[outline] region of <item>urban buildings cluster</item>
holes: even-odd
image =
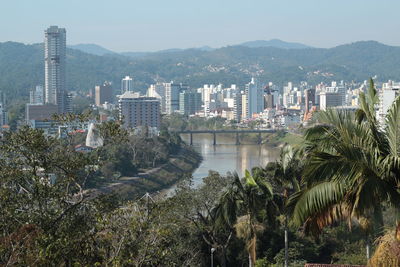
[[[202,87],[193,89],[181,83],[158,83],[150,85],[147,91],[147,96],[156,98],[160,101],[162,113],[169,114],[176,112],[184,115],[205,117],[207,118],[219,116],[236,123],[246,124],[252,121],[259,121],[260,127],[270,127],[279,128],[296,127],[301,123],[306,124],[317,110],[338,109],[355,110],[359,104],[358,94],[367,90],[367,81],[360,83],[351,82],[351,83],[333,81],[329,84],[323,83],[312,86],[305,82],[297,84],[289,82],[281,88],[271,83],[261,83],[254,78],[246,84],[242,86],[233,84],[228,87],[221,85],[206,84]],[[379,110],[377,108],[377,116],[383,121],[388,109],[398,94],[400,83],[390,81],[386,83],[376,83],[380,101]]]
[[[114,91],[112,83],[107,81],[91,90],[90,94],[94,100],[94,108],[108,110],[118,109],[118,115],[125,127],[137,129],[147,127],[155,131],[159,129],[162,114],[168,114],[179,113],[186,116],[198,116],[208,118],[219,116],[225,118],[232,123],[245,126],[251,122],[257,122],[258,127],[287,128],[296,127],[301,123],[307,124],[315,111],[333,108],[340,109],[355,110],[359,104],[358,94],[366,90],[367,81],[361,83],[338,81],[333,81],[329,84],[321,83],[313,86],[304,81],[297,84],[290,82],[281,87],[270,82],[262,82],[252,77],[247,84],[225,86],[221,84],[205,84],[199,88],[192,88],[185,84],[177,82],[157,82],[149,86],[146,93],[142,95],[134,88],[133,77],[126,76],[121,79],[121,87]],[[32,127],[44,129],[50,133],[57,132],[51,117],[55,114],[64,114],[72,111],[71,101],[73,94],[67,92],[66,67],[66,30],[57,26],[50,26],[45,32],[44,44],[45,86],[38,85],[30,91],[30,100],[26,107],[26,123]],[[379,98],[379,104],[376,111],[379,119],[382,124],[389,108],[399,93],[400,83],[390,81],[383,83],[376,82]],[[8,120],[5,95],[0,91],[0,128],[7,128]]]

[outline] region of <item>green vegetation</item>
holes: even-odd
[[[176,113],[172,113],[174,114],[164,116],[162,121],[163,127],[167,129],[172,132],[176,131],[193,130],[203,130],[216,129],[214,130],[229,129],[233,127],[226,126],[226,119],[219,117],[208,118],[193,116],[195,117],[189,117]]]
[[[305,168],[303,174],[303,188],[291,200],[293,208],[293,222],[298,226],[303,225],[306,232],[317,234],[326,226],[340,220],[345,220],[359,224],[365,233],[366,239],[366,252],[368,259],[370,255],[370,239],[381,235],[384,225],[382,210],[386,207],[392,207],[397,211],[400,207],[400,193],[399,138],[400,98],[396,99],[388,113],[384,129],[379,125],[376,116],[375,107],[378,102],[378,96],[371,78],[368,92],[360,94],[360,107],[355,114],[343,111],[331,110],[319,113],[317,119],[320,124],[309,129],[305,132],[307,154],[305,158]],[[399,255],[391,254],[386,263],[399,265]],[[400,241],[400,221],[397,223],[396,232],[393,242]]]
[[[361,108],[354,114],[347,111],[329,110],[316,114],[317,124],[305,130],[304,143],[295,148],[285,146],[278,161],[247,171],[242,179],[236,174],[221,175],[211,171],[198,188],[194,188],[189,177],[180,183],[172,196],[152,195],[137,196],[141,189],[162,184],[162,177],[173,176],[177,169],[184,169],[192,164],[191,154],[180,154],[169,164],[159,166],[159,172],[148,173],[133,181],[126,177],[119,178],[116,189],[102,197],[89,194],[86,186],[101,173],[104,164],[128,160],[137,168],[153,167],[154,150],[144,153],[146,148],[136,147],[136,152],[146,163],[141,163],[125,153],[124,147],[131,147],[137,141],[152,146],[161,146],[162,140],[156,140],[143,131],[141,136],[133,138],[116,123],[108,123],[99,128],[107,149],[100,154],[75,152],[73,138],[58,139],[45,136],[41,131],[23,127],[17,131],[6,133],[0,144],[0,265],[24,266],[208,266],[212,256],[217,266],[302,266],[305,262],[365,264],[371,255],[370,266],[399,266],[400,237],[399,208],[400,203],[399,174],[399,132],[400,96],[394,103],[387,116],[384,128],[379,125],[375,116],[376,92],[372,80],[369,90],[360,96]],[[167,140],[165,151],[178,151],[180,139],[164,129],[160,138]],[[135,198],[129,203],[118,198],[127,183],[137,189]],[[126,171],[125,163],[117,163],[111,173]],[[163,183],[175,182],[174,178]]]
[[[303,143],[304,139],[302,135],[290,132],[287,132],[282,130],[275,133],[271,134],[270,134],[265,138],[264,143],[271,146],[281,146],[286,144],[288,145],[295,146],[295,147]]]
[[[121,77],[130,73],[135,75],[135,87],[144,92],[150,83],[154,83],[156,79],[163,81],[177,81],[186,83],[193,87],[199,87],[204,84],[217,83],[243,85],[249,81],[250,77],[249,73],[262,72],[259,78],[262,81],[270,81],[280,85],[289,81],[296,82],[307,81],[311,84],[329,80],[363,81],[366,75],[372,76],[377,75],[383,80],[394,79],[400,76],[399,57],[399,47],[393,47],[373,42],[359,42],[328,49],[282,49],[271,47],[252,48],[240,46],[231,46],[209,51],[191,49],[175,52],[156,53],[147,55],[141,58],[132,58],[116,55],[96,56],[73,49],[67,49],[67,73],[68,89],[87,92],[90,88],[107,80],[116,85],[120,84]],[[43,44],[28,45],[12,42],[0,43],[0,89],[6,92],[9,99],[15,99],[23,96],[28,97],[30,88],[38,84],[43,84],[44,74]]]

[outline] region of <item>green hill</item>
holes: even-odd
[[[97,56],[73,49],[67,48],[67,85],[70,90],[78,90],[85,91],[106,80],[112,81],[115,88],[119,88],[121,78],[126,75],[132,75],[135,79],[135,89],[144,91],[149,84],[158,80],[184,82],[194,87],[200,86],[205,83],[244,84],[254,75],[264,82],[272,81],[278,85],[288,81],[298,82],[305,81],[312,83],[335,80],[348,80],[362,81],[376,74],[379,80],[400,79],[400,47],[389,46],[372,41],[366,41],[344,45],[329,49],[312,48],[296,49],[283,49],[272,47],[264,47],[252,48],[241,46],[230,46],[209,51],[197,49],[151,53],[140,58],[132,58],[120,55],[111,55]],[[6,91],[10,98],[27,96],[30,88],[38,84],[43,84],[44,77],[43,46],[39,44],[29,45],[13,42],[0,43],[0,90]]]

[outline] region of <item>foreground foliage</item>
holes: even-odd
[[[304,226],[306,232],[310,232],[316,235],[320,233],[323,228],[340,220],[347,220],[349,224],[358,224],[365,232],[367,245],[366,250],[366,257],[370,258],[370,239],[379,236],[383,230],[383,224],[382,209],[386,206],[390,206],[397,210],[400,208],[400,141],[399,137],[400,113],[400,98],[396,99],[388,113],[384,124],[379,123],[376,116],[375,107],[378,102],[378,96],[371,78],[368,92],[360,94],[360,107],[355,114],[346,111],[336,110],[328,110],[317,115],[317,125],[307,130],[305,135],[306,143],[305,151],[306,155],[305,168],[303,174],[303,188],[291,198],[291,204],[294,210],[293,221],[297,226]],[[395,231],[400,232],[400,220]]]

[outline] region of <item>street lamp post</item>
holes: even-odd
[[[215,248],[211,248],[211,267],[215,266],[213,264],[213,253],[214,253],[216,249]]]

